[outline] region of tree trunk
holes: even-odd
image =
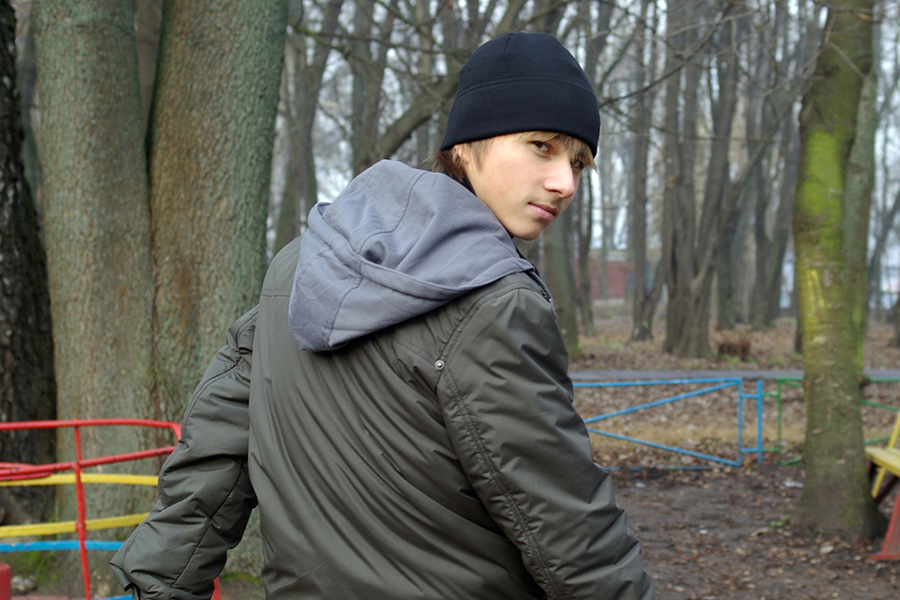
[[[792,217],[799,166],[799,141],[796,120],[785,120],[780,154],[785,157],[779,197],[779,204],[776,214],[772,238],[772,244],[764,282],[766,298],[762,319],[765,324],[772,324],[779,316],[784,262],[791,236]]]
[[[598,169],[600,180],[600,218],[601,234],[599,259],[599,297],[604,300],[609,298],[608,287],[608,256],[611,243],[613,225],[610,222],[612,187],[612,148],[611,137],[607,135],[601,137]]]
[[[894,331],[894,335],[888,345],[892,347],[900,347],[900,296],[899,294],[891,310],[891,320],[893,321]]]
[[[767,181],[765,190],[758,198],[756,218],[756,269],[750,319],[753,328],[759,330],[769,328],[780,315],[780,302],[783,283],[783,264],[791,236],[791,219],[797,178],[799,157],[797,119],[791,118],[792,112],[786,112],[785,118],[779,118],[777,106],[800,97],[810,81],[811,65],[818,49],[818,41],[821,36],[816,13],[811,19],[802,8],[798,12],[799,42],[786,23],[788,10],[784,0],[776,2],[775,28],[770,43],[775,45],[775,55],[781,55],[781,60],[763,72],[772,74],[768,89],[774,92],[775,102],[766,101],[756,113],[760,123],[750,122],[755,128],[747,130],[750,137],[766,137],[763,124],[781,121],[780,147],[776,155],[781,163],[777,194],[771,193],[772,185]],[[777,196],[778,204],[773,219],[769,210],[770,196]],[[769,64],[761,55],[757,64]],[[771,167],[765,166],[765,173],[771,172]],[[772,221],[771,227],[766,226],[766,221]],[[771,229],[771,240],[766,233]],[[761,74],[754,79],[763,80]],[[769,52],[764,47],[760,52]]]
[[[60,418],[150,417],[152,277],[149,243],[150,221],[132,3],[117,0],[47,0],[33,5],[41,104],[41,142],[44,176],[47,252]],[[103,456],[142,449],[148,436],[126,427],[93,427],[81,432],[84,457]],[[98,486],[87,495],[88,515],[111,515],[147,510],[148,497],[124,486]],[[72,429],[59,431],[60,460],[75,459]],[[60,498],[61,517],[74,516],[74,494],[67,493]],[[138,469],[137,463],[126,463],[122,470]]]
[[[682,158],[683,154],[678,138],[680,113],[679,102],[681,91],[681,73],[669,77],[665,82],[664,119],[664,139],[663,154],[665,161],[663,208],[662,260],[667,261],[666,274],[667,302],[665,352],[674,352],[678,340],[681,336],[682,317],[687,311],[687,292],[684,288],[688,280],[681,271],[689,271],[689,277],[693,277],[693,256],[687,254],[693,247],[693,232],[691,220],[683,215],[678,206],[681,201],[683,171]],[[672,73],[680,63],[680,50],[686,46],[678,33],[685,19],[686,3],[682,0],[669,3],[667,27],[670,37],[666,52],[664,73]]]
[[[156,413],[161,418],[180,420],[192,391],[232,321],[256,303],[266,263],[265,231],[274,130],[287,19],[286,2],[260,3],[247,0],[227,0],[211,12],[208,5],[190,0],[169,0],[164,10],[158,74],[150,135],[150,195],[153,220],[153,253],[155,270],[154,361],[157,376]]]
[[[578,356],[582,353],[578,337],[577,322],[574,299],[576,294],[572,272],[570,255],[567,250],[566,232],[570,230],[572,225],[572,211],[566,210],[542,233],[545,261],[544,278],[552,295],[566,348],[570,357]]]
[[[56,412],[56,392],[53,368],[53,343],[50,322],[50,306],[45,254],[36,213],[20,156],[24,140],[17,88],[15,44],[16,16],[8,0],[0,0],[0,280],[3,284],[0,288],[0,421],[7,422],[54,419]],[[52,512],[54,494],[52,486],[0,487],[0,525],[44,521]],[[55,462],[55,433],[52,429],[0,433],[0,462],[40,464]]]
[[[336,30],[343,0],[329,0],[314,45],[312,61],[307,59],[306,38],[299,22],[290,32],[286,49],[294,58],[293,84],[288,86],[288,110],[287,119],[288,163],[283,196],[277,223],[274,253],[299,235],[305,226],[307,213],[318,200],[318,188],[314,154],[313,129],[324,71],[330,51],[330,40]]]
[[[854,346],[858,371],[863,371],[863,342],[865,337],[868,297],[867,256],[871,202],[875,176],[875,138],[877,123],[875,107],[877,92],[874,69],[864,81],[859,97],[855,136],[847,167],[843,213],[844,233],[844,247],[846,255],[851,295],[851,316],[855,337]]]
[[[872,0],[860,0],[829,7],[825,40],[818,59],[815,79],[804,97],[800,120],[801,157],[793,224],[798,279],[807,423],[804,459],[807,476],[800,502],[799,524],[822,531],[854,538],[871,538],[876,532],[876,509],[868,492],[859,397],[859,372],[855,358],[856,334],[851,316],[853,304],[852,279],[843,249],[845,243],[843,223],[852,207],[847,201],[848,161],[857,131],[857,117],[864,80],[872,70]]]
[[[898,190],[890,207],[880,220],[876,237],[868,267],[869,295],[879,310],[882,304],[881,294],[882,292],[881,283],[882,258],[884,254],[888,237],[893,230],[893,225],[900,208],[900,190]]]
[[[32,124],[31,113],[34,103],[37,77],[35,59],[34,18],[27,22],[21,35],[20,46],[22,51],[18,58],[17,70],[18,78],[17,82],[24,135],[22,154],[22,160],[24,168],[24,176],[29,185],[30,193],[38,214],[38,222],[43,224],[41,200],[41,177],[37,146]],[[43,244],[43,230],[41,236]]]
[[[698,253],[695,245],[698,238],[694,191],[694,169],[698,106],[697,97],[701,74],[700,58],[685,57],[683,97],[682,126],[679,130],[677,124],[679,110],[677,88],[673,89],[675,96],[670,101],[667,85],[666,104],[667,108],[666,127],[677,126],[673,133],[667,133],[665,151],[668,163],[675,153],[681,154],[674,181],[669,175],[667,163],[667,184],[665,200],[672,219],[670,232],[672,257],[667,272],[669,299],[667,309],[667,334],[663,349],[682,357],[708,357],[711,353],[708,340],[709,332],[711,278],[704,275],[699,285],[692,285],[698,274]],[[680,5],[677,25],[673,24],[677,31],[704,10],[705,2],[698,0]],[[688,39],[674,45],[683,52],[700,37],[692,27]],[[699,239],[706,240],[711,233],[703,229]],[[666,72],[670,71],[668,53]],[[680,130],[683,139],[676,138]]]
[[[635,97],[633,125],[634,133],[631,176],[631,190],[629,207],[631,224],[629,245],[632,259],[631,277],[633,282],[632,321],[631,341],[652,340],[652,319],[662,291],[664,275],[658,267],[649,290],[647,286],[648,267],[647,260],[647,182],[651,119],[651,110],[655,94],[652,90]],[[635,52],[635,87],[640,90],[645,86],[648,76],[643,56],[644,51],[647,14],[650,0],[641,0],[641,16],[637,23],[635,36],[639,45]],[[651,56],[655,59],[656,51],[651,49]],[[654,12],[654,24],[659,15]],[[655,62],[652,58],[650,62],[651,70]]]
[[[593,229],[593,188],[591,180],[592,173],[582,174],[583,180],[577,191],[572,204],[568,210],[574,213],[573,223],[577,228],[578,287],[576,291],[577,307],[582,331],[585,336],[592,337],[596,335],[596,329],[593,316],[592,297],[592,273],[590,257],[591,233]]]
[[[735,325],[735,272],[734,267],[743,246],[739,223],[742,211],[735,210],[727,204],[732,199],[729,193],[730,171],[729,151],[732,125],[737,103],[738,63],[737,40],[743,37],[743,31],[738,31],[736,36],[734,29],[745,23],[745,19],[738,19],[737,22],[727,22],[722,26],[719,37],[721,50],[717,65],[717,74],[719,94],[714,107],[713,133],[704,199],[700,238],[698,242],[699,255],[703,260],[706,243],[715,244],[712,271],[716,273],[719,329],[733,329]]]

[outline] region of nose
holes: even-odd
[[[558,194],[561,199],[565,199],[573,196],[577,188],[578,181],[576,177],[568,157],[560,157],[552,162],[549,172],[545,180],[545,188],[549,191]]]

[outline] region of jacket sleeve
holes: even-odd
[[[164,464],[159,480],[159,500],[145,521],[141,523],[115,555],[110,564],[118,582],[140,599],[202,600],[210,598],[214,589],[214,581],[225,565],[227,551],[238,544],[256,501],[247,470],[249,427],[248,410],[252,349],[257,313],[255,307],[231,326],[226,345],[216,354],[192,397],[184,417],[181,437],[176,448]]]
[[[474,490],[508,538],[520,549],[524,564],[549,599],[651,600],[654,594],[643,568],[639,543],[627,529],[624,512],[615,502],[610,476],[592,460],[590,441],[583,421],[574,409],[572,386],[567,374],[567,356],[556,317],[548,301],[531,288],[524,287],[482,298],[461,323],[456,341],[448,351],[443,376],[448,396],[445,406],[450,434]]]

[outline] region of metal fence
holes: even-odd
[[[762,380],[756,381],[752,392],[745,392],[745,380],[741,378],[706,378],[702,379],[680,379],[645,381],[603,382],[579,382],[572,384],[577,388],[605,388],[674,385],[702,385],[707,387],[664,398],[613,412],[594,416],[585,416],[584,420],[590,432],[604,436],[729,466],[742,466],[744,454],[755,453],[759,462],[763,461],[763,454],[766,450],[763,446],[763,389]],[[734,444],[735,453],[733,458],[705,454],[684,448],[680,448],[599,429],[592,425],[624,415],[647,410],[695,397],[733,388],[736,395],[736,415],[737,437]],[[755,404],[757,433],[755,447],[743,447],[744,418],[743,410],[745,398]]]

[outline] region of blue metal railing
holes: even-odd
[[[79,540],[58,540],[56,541],[44,541],[24,542],[4,543],[0,544],[0,553],[38,551],[51,551],[80,550]],[[87,550],[100,550],[113,551],[118,550],[123,543],[122,541],[111,541],[85,540],[85,546]],[[132,595],[128,594],[97,599],[94,600],[132,600]]]
[[[730,388],[737,388],[737,401],[736,418],[737,434],[736,447],[738,451],[735,459],[710,455],[689,450],[588,427],[589,432],[624,441],[730,466],[741,466],[744,453],[756,453],[758,462],[763,461],[763,387],[762,380],[757,380],[754,393],[744,393],[744,380],[740,378],[711,378],[709,379],[688,379],[614,382],[580,382],[572,384],[576,388],[604,388],[673,385],[707,385],[711,386],[605,414],[585,418],[586,426],[619,416],[653,408],[686,399]],[[756,419],[757,425],[756,446],[747,448],[743,447],[743,402],[745,398],[756,400]]]

